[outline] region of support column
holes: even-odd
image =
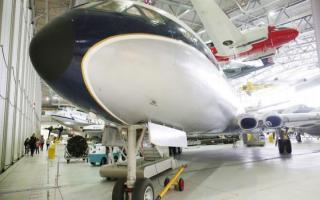
[[[311,1],[312,9],[313,22],[314,30],[315,34],[316,44],[318,59],[318,67],[320,67],[320,34],[320,11],[319,13],[320,7],[320,1],[318,0],[313,0]]]

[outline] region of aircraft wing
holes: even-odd
[[[312,112],[308,113],[297,113],[283,114],[282,116],[284,123],[284,125],[288,127],[293,128],[299,132],[302,133],[307,133],[314,136],[320,136],[320,112]]]
[[[207,32],[209,36],[217,50],[220,55],[230,55],[234,53],[233,47],[235,47],[241,44],[244,44],[245,37],[236,27],[230,20],[227,16],[216,3],[214,0],[191,0],[191,1]]]
[[[320,112],[309,112],[305,113],[295,113],[275,114],[271,114],[265,115],[265,116],[263,120],[266,127],[271,128],[276,128],[285,127],[294,128],[298,130],[301,130],[308,133],[308,134],[315,135],[320,135],[319,129],[314,130],[315,127],[319,127],[320,125]]]
[[[275,54],[276,54],[276,50],[274,49],[269,49],[269,50],[253,54],[249,56],[242,60],[245,61],[251,61],[260,59],[265,65],[273,65],[274,63],[272,59]]]
[[[289,127],[295,128],[311,126],[311,125],[320,124],[320,112],[311,112],[309,113],[296,113],[282,114],[278,115],[282,118],[283,122],[283,125]]]

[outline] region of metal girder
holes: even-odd
[[[177,15],[178,18],[181,18],[188,14],[188,13],[193,12],[194,12],[194,9],[188,9]]]
[[[194,7],[190,4],[182,4],[181,2],[177,1],[161,0],[156,0],[155,2],[156,4],[159,3],[170,5],[178,7],[182,7],[187,9],[191,9]]]

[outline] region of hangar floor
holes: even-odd
[[[240,145],[235,148],[231,145],[203,146],[185,148],[183,154],[177,159],[189,162],[189,167],[183,175],[186,181],[185,192],[169,191],[165,199],[169,200],[178,199],[190,200],[197,199],[231,200],[282,199],[300,200],[305,199],[319,199],[320,193],[319,187],[320,183],[320,141],[304,141],[303,144],[293,144],[293,156],[279,156],[274,145],[269,144],[262,148],[260,147],[247,148]],[[0,176],[0,199],[4,200],[25,199],[78,199],[111,199],[112,188],[114,183],[101,178],[98,173],[99,167],[90,166],[82,161],[72,161],[68,165],[63,158],[63,146],[59,145],[58,154],[61,158],[58,177],[59,191],[55,186],[57,167],[57,161],[47,162],[45,151],[34,157],[26,156]],[[158,193],[165,177],[174,173],[170,171],[152,180]]]

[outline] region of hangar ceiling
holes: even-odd
[[[294,41],[280,48],[274,58],[275,65],[258,71],[237,79],[231,80],[231,83],[239,94],[242,100],[248,104],[247,106],[254,107],[267,106],[261,102],[261,98],[265,98],[266,94],[270,97],[270,91],[265,94],[261,95],[259,91],[254,94],[249,94],[240,90],[240,87],[250,81],[256,84],[261,84],[270,85],[269,90],[281,92],[285,91],[289,88],[302,87],[301,84],[306,84],[313,80],[312,84],[317,84],[316,79],[319,73],[318,63],[312,17],[311,4],[311,0],[215,0],[219,5],[239,29],[244,29],[260,25],[270,25],[296,27],[300,33],[299,37]],[[194,30],[205,42],[209,42],[210,40],[198,16],[189,0],[152,0],[152,5],[164,10],[176,16],[182,20]],[[56,16],[69,10],[72,6],[87,2],[86,0],[35,0],[35,12],[34,21],[37,31],[45,24]],[[45,106],[69,104],[54,93],[54,92],[43,83],[43,105]],[[285,101],[284,99],[276,98],[278,102]],[[277,97],[280,95],[275,93]]]

